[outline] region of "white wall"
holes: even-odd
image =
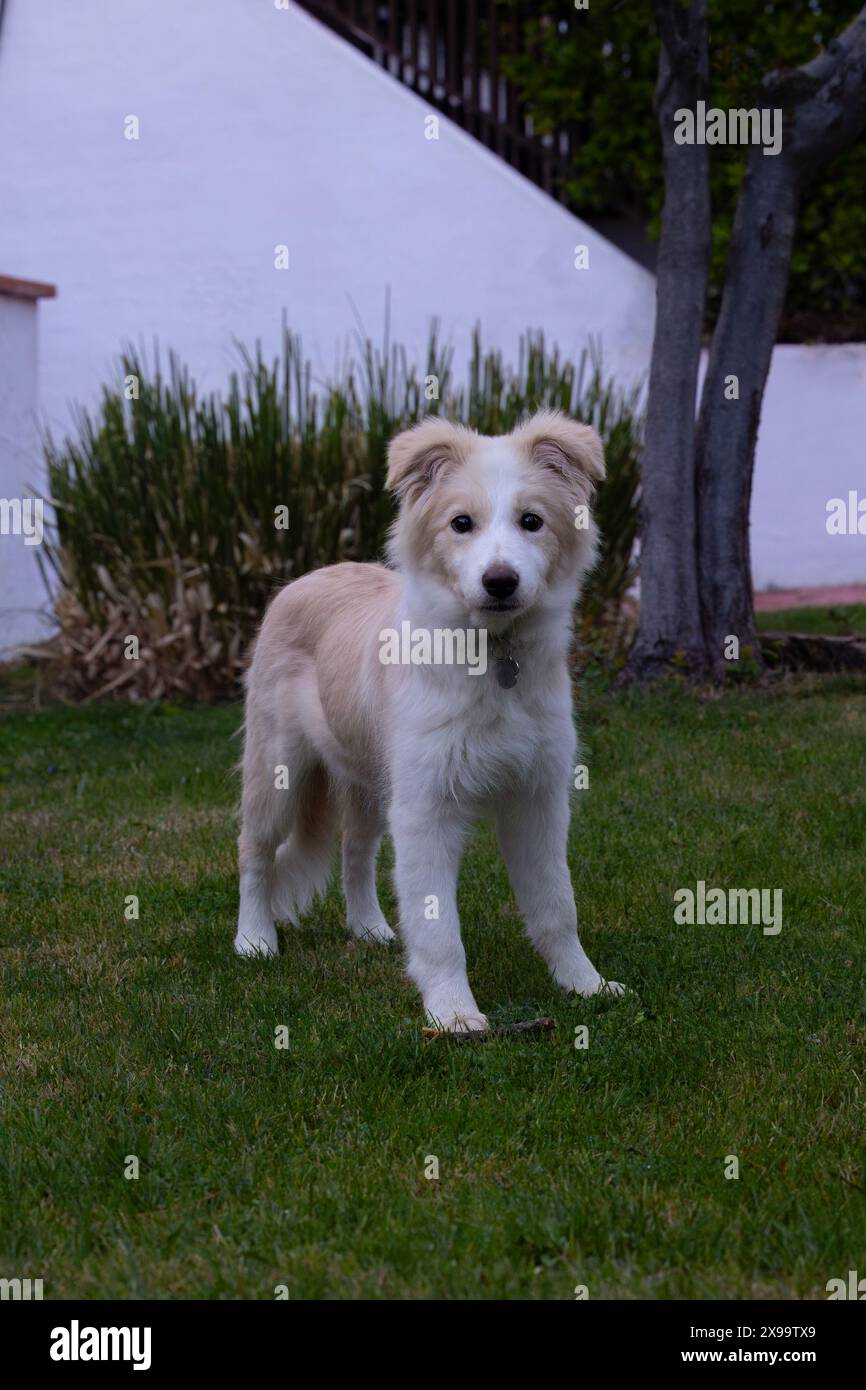
[[[51,0],[9,0],[0,53],[0,262],[59,286],[59,299],[44,310],[40,398],[52,425],[66,424],[69,398],[92,402],[123,340],[161,341],[182,353],[202,386],[221,386],[236,361],[231,338],[276,348],[283,307],[318,367],[329,372],[354,328],[350,296],[368,332],[380,338],[387,285],[391,286],[393,335],[420,353],[431,316],[440,317],[446,338],[465,348],[473,322],[480,318],[485,340],[515,353],[520,332],[538,326],[568,354],[578,354],[591,332],[602,337],[608,367],[625,377],[643,372],[651,340],[654,290],[652,277],[444,118],[438,141],[424,139],[425,104],[297,7],[278,11],[270,0],[96,0],[68,7]],[[574,270],[574,246],[590,246],[590,271]],[[289,246],[290,270],[274,270],[274,246]],[[140,140],[124,139],[124,117],[139,117]]]
[[[37,303],[0,295],[0,498],[8,500],[30,498],[41,482],[40,455],[37,422]],[[36,563],[36,547],[25,543],[25,537],[10,530],[8,512],[5,521],[0,517],[0,658],[19,644],[50,635],[50,628],[38,615],[46,606],[46,596]]]
[[[778,345],[774,351],[759,430],[751,514],[752,569],[756,589],[866,583],[866,535],[828,535],[826,502],[858,489],[860,498],[866,498],[866,344],[822,346]]]

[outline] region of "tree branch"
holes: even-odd
[[[671,79],[683,81],[701,77],[706,82],[708,74],[708,57],[707,0],[690,0],[687,10],[676,0],[655,0],[656,21],[662,43],[667,53]]]
[[[790,72],[772,72],[762,81],[761,104],[779,103],[790,131],[785,138],[786,152],[796,168],[801,186],[827,161],[854,141],[866,127],[866,11],[865,7],[845,30],[809,62]]]
[[[836,37],[811,60],[792,70],[778,69],[767,74],[763,80],[762,87],[770,97],[785,99],[797,104],[808,98],[836,75],[844,63],[861,48],[866,38],[866,6],[846,29]]]

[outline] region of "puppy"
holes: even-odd
[[[344,563],[307,574],[281,590],[266,613],[247,678],[241,830],[239,840],[240,906],[235,948],[242,955],[277,953],[275,918],[293,923],[328,882],[337,823],[342,830],[342,873],[349,932],[381,943],[394,937],[378,903],[374,868],[383,829],[393,838],[399,921],[408,974],[419,990],[428,1018],[449,1031],[483,1030],[488,1026],[469,985],[456,905],[457,872],[470,827],[479,816],[492,815],[514,892],[530,938],[563,989],[585,995],[623,987],[603,980],[581,947],[566,848],[576,743],[567,659],[580,583],[595,557],[597,538],[590,511],[594,487],[604,476],[602,444],[592,428],[546,410],[504,437],[486,437],[433,416],[397,436],[389,447],[387,483],[400,505],[389,543],[389,565]],[[401,660],[394,660],[394,634],[411,637]]]

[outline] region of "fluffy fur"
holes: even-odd
[[[239,919],[235,946],[242,955],[277,952],[276,918],[295,922],[329,879],[336,828],[342,830],[342,866],[348,930],[357,937],[387,942],[393,935],[376,900],[376,851],[386,826],[393,838],[400,931],[409,975],[421,993],[428,1018],[455,1032],[487,1027],[468,980],[456,906],[457,873],[467,834],[475,819],[491,814],[527,932],[561,987],[584,995],[623,987],[603,981],[581,947],[566,853],[570,794],[576,751],[567,660],[573,607],[596,550],[596,529],[587,511],[605,467],[597,433],[554,412],[542,412],[505,437],[486,437],[433,417],[394,438],[389,450],[388,485],[401,504],[389,545],[390,566],[346,563],[310,573],[281,590],[266,614],[248,675],[243,773]],[[488,629],[488,671],[472,676],[465,665],[383,665],[379,634],[406,621],[415,629]],[[507,643],[521,667],[516,686],[504,690],[496,678],[496,659]],[[471,529],[458,533],[451,522],[470,517]],[[288,769],[288,789],[279,785],[282,767]],[[529,529],[526,517],[541,519],[540,528]]]

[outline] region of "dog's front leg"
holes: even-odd
[[[446,807],[419,794],[417,786],[395,796],[388,819],[395,849],[395,879],[399,907],[400,935],[405,943],[408,975],[420,991],[429,1021],[452,1032],[482,1031],[488,1026],[486,1017],[480,1012],[469,984],[457,912],[456,891],[460,859],[468,828],[468,821],[456,812],[453,803]]]
[[[517,793],[498,808],[496,818],[498,838],[513,889],[531,941],[549,967],[556,983],[568,991],[588,996],[604,990],[618,994],[625,992],[622,985],[604,980],[586,954],[579,940],[576,907],[566,851],[570,809],[568,784],[552,766],[544,770],[530,792]]]

